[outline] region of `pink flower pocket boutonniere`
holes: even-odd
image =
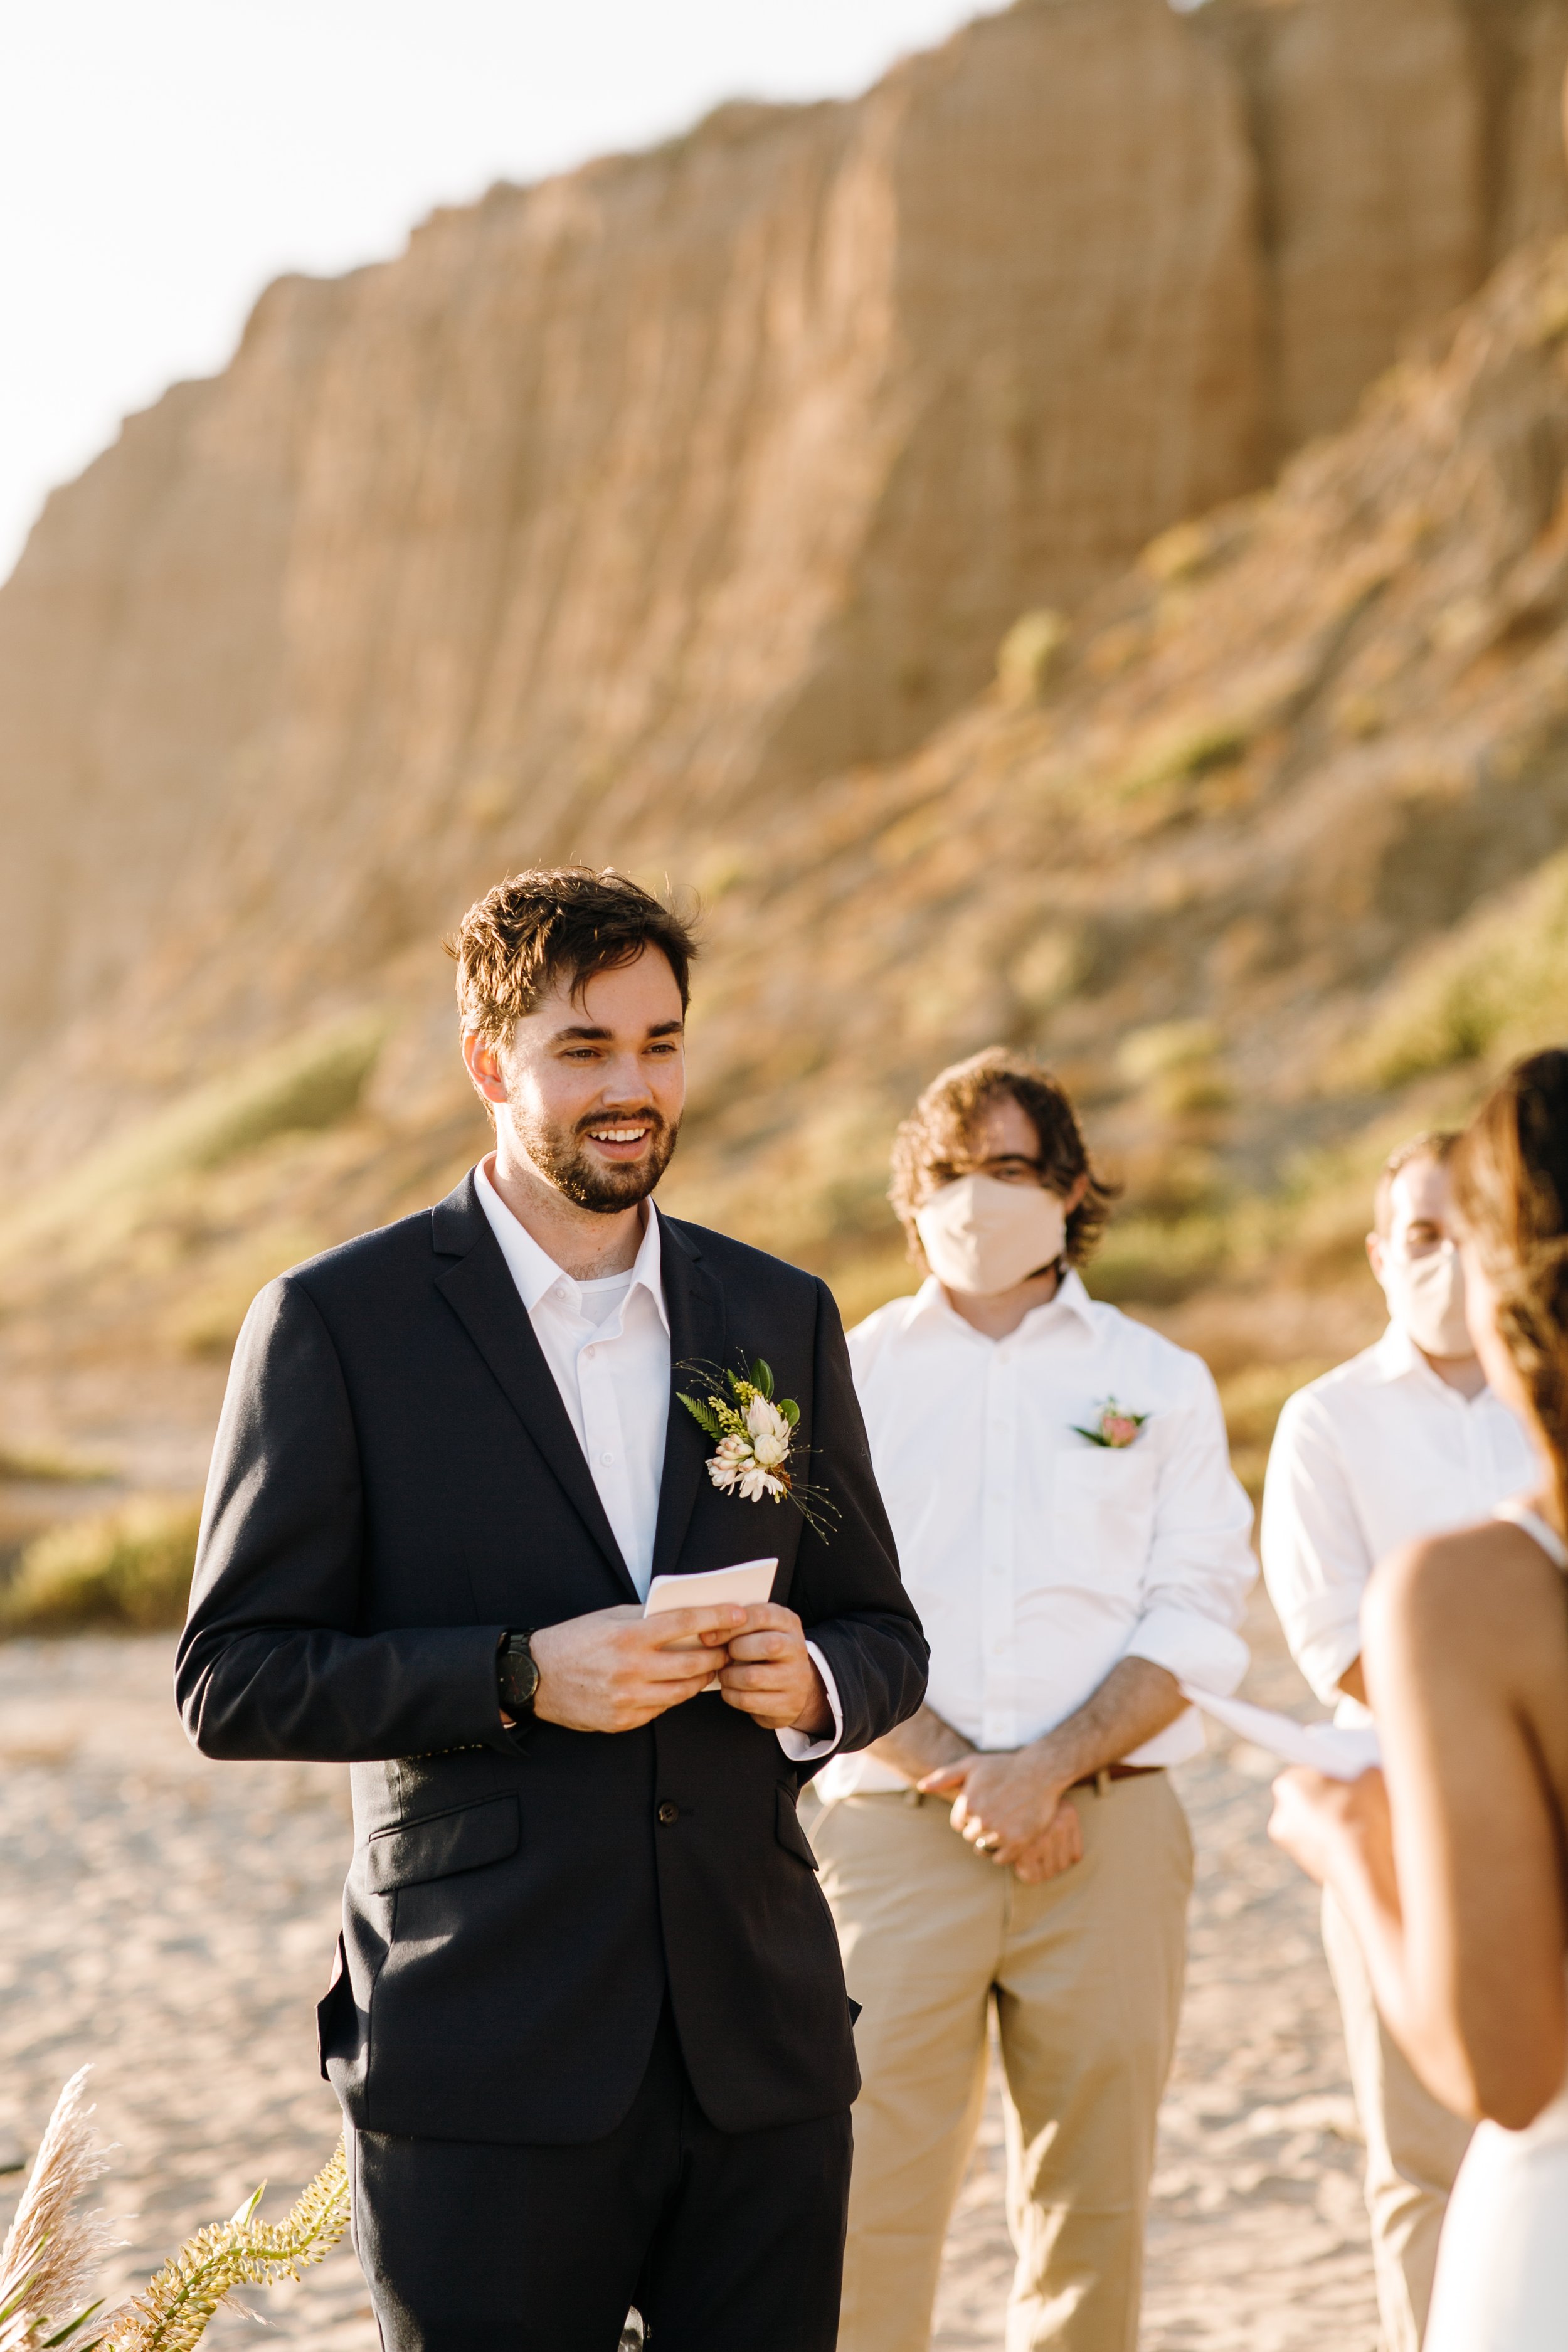
[[[1092,1426],[1072,1425],[1075,1433],[1098,1447],[1113,1450],[1123,1449],[1131,1445],[1149,1417],[1146,1413],[1137,1413],[1127,1411],[1113,1398],[1108,1398]]]

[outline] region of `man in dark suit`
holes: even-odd
[[[921,1704],[927,1656],[873,1478],[837,1315],[823,1284],[751,1248],[655,1214],[650,1198],[679,1126],[689,935],[677,917],[624,878],[571,869],[512,877],[468,912],[455,945],[465,1059],[495,1122],[496,1150],[438,1206],[309,1262],[261,1293],[240,1337],[219,1432],[176,1687],[188,1732],[205,1755],[350,1760],[357,1825],[336,1978],[320,2011],[322,2061],[348,2116],[356,2236],[385,2344],[400,2352],[612,2352],[629,2304],[642,2311],[656,2352],[830,2352],[836,2335],[856,2064],[837,1943],[795,1807],[799,1787],[828,1753],[880,1738]],[[800,1418],[736,1474],[676,1392],[762,1358]],[[650,1579],[778,1553],[772,1603],[642,1614]],[[807,1475],[826,1506],[805,1517],[773,1489]]]

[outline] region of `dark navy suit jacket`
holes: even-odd
[[[176,1691],[188,1734],[206,1756],[349,1760],[356,1823],[338,1976],[320,2011],[323,2066],[357,2127],[437,2138],[549,2143],[590,2141],[616,2126],[638,2088],[668,1989],[692,2084],[711,2122],[735,2133],[839,2111],[859,2086],[836,1935],[795,1806],[802,1779],[772,1733],[707,1695],[629,1734],[584,1734],[538,1722],[510,1735],[500,1722],[494,1671],[499,1637],[637,1599],[583,1454],[469,1176],[444,1202],[298,1267],[260,1294],[240,1335],[216,1444]],[[832,1297],[815,1277],[721,1235],[664,1219],[662,1265],[675,1366],[742,1367],[761,1355],[799,1405],[809,1475],[837,1507],[830,1537],[817,1535],[791,1506],[721,1494],[704,1474],[711,1443],[672,1396],[656,1538],[654,1573],[698,1571],[777,1551],[776,1597],[795,1610],[833,1668],[848,1748],[863,1747],[916,1710],[924,1693],[927,1645],[900,1582]]]

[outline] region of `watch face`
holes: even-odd
[[[503,1652],[501,1677],[505,1696],[514,1706],[525,1707],[532,1703],[539,1682],[539,1668],[530,1651],[526,1635],[510,1635]]]

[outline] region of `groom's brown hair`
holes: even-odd
[[[457,963],[457,998],[462,1027],[492,1046],[505,1046],[516,1026],[560,981],[566,978],[574,995],[593,974],[626,966],[650,947],[660,950],[671,967],[684,1008],[689,999],[689,964],[697,950],[691,921],[615,870],[574,866],[521,871],[509,877],[470,907],[446,949]]]

